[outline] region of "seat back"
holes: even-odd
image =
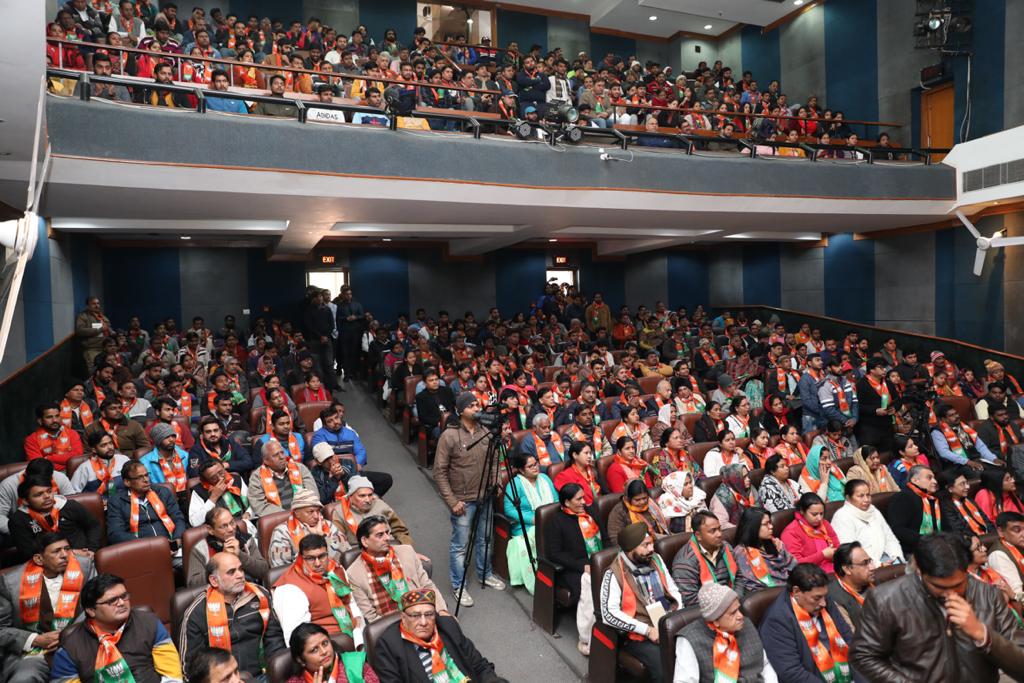
[[[190,528],[185,530],[182,537],[182,565],[187,571],[191,554],[193,549],[197,543],[206,538],[208,530],[205,524],[199,526]]]
[[[409,406],[413,405],[415,401],[415,388],[421,379],[421,375],[411,375],[405,378],[404,391],[405,404]]]
[[[796,511],[795,508],[791,508],[773,513],[771,517],[774,531],[774,537],[779,538],[787,526],[794,521]]]
[[[12,475],[23,471],[27,465],[26,461],[0,464],[0,481]]]
[[[757,628],[760,625],[765,613],[770,606],[778,597],[785,587],[781,586],[777,586],[756,591],[747,595],[742,601],[741,606],[743,614],[749,618]]]
[[[106,516],[104,500],[100,494],[95,492],[74,494],[66,497],[69,500],[74,500],[84,507],[96,521],[100,529],[100,533],[101,545],[105,545],[107,541]]]
[[[683,533],[671,534],[655,541],[655,551],[661,556],[667,567],[671,567],[672,562],[675,556],[678,552],[690,539],[692,534],[688,532]]]
[[[962,420],[967,421],[975,419],[976,415],[974,409],[974,401],[968,396],[944,396],[938,401],[954,408],[957,412]]]
[[[875,570],[874,576],[875,586],[897,578],[906,574],[908,566],[905,564],[895,564],[881,567]]]
[[[305,383],[301,384],[295,384],[290,386],[291,397],[292,401],[298,406],[302,403],[303,394],[305,387]]]
[[[269,683],[286,683],[291,676],[294,669],[294,665],[289,651],[287,648],[276,653],[270,659],[267,665],[267,675]]]
[[[264,557],[267,557],[271,535],[275,527],[288,519],[290,511],[282,511],[261,516],[257,523],[257,535],[259,548]]]
[[[713,477],[708,477],[700,481],[698,485],[705,493],[709,502],[712,498],[722,482],[722,476],[715,476]]]
[[[544,382],[553,382],[558,373],[564,371],[564,367],[560,366],[545,366],[543,369],[543,374]]]
[[[827,521],[831,522],[834,515],[845,503],[845,501],[842,500],[838,501],[831,501],[826,503],[825,506],[824,516]]]
[[[375,649],[381,637],[387,629],[400,620],[400,613],[397,612],[381,618],[374,622],[367,625],[363,632],[366,654],[366,660],[372,667],[374,663]]]
[[[171,602],[171,636],[175,645],[180,651],[181,647],[180,634],[185,612],[195,599],[199,595],[205,592],[207,586],[188,587],[180,589],[175,592]]]
[[[686,449],[688,454],[693,462],[695,462],[703,471],[703,462],[708,452],[718,446],[718,442],[698,442]]]
[[[132,595],[132,601],[135,606],[147,605],[166,625],[170,623],[170,607],[175,585],[168,539],[162,536],[137,539],[100,548],[95,555],[96,573],[109,573],[122,577],[128,590]]]
[[[872,503],[884,517],[889,503],[895,492],[880,492],[872,495]]]
[[[88,460],[90,456],[84,455],[72,457],[68,460],[66,465],[65,474],[70,480],[73,477],[74,473],[80,465]]]
[[[541,506],[535,510],[535,534],[537,558],[546,558],[546,551],[544,539],[544,532],[546,525],[553,515],[558,514],[559,503],[552,503]]]
[[[610,441],[615,428],[620,424],[621,420],[614,419],[608,420],[600,422],[600,427],[603,433],[604,439]],[[612,443],[612,447],[614,448],[614,443]]]
[[[567,465],[567,461],[563,460],[558,462],[552,463],[548,468],[547,474],[549,478],[553,481],[558,475]]]
[[[603,538],[606,542],[610,542],[608,535],[608,520],[615,506],[621,503],[623,495],[612,493],[600,496],[595,503],[596,505],[596,512],[597,520]]]
[[[684,413],[681,417],[683,424],[691,436],[693,435],[696,425],[704,413],[697,413]]]
[[[750,471],[749,475],[751,480],[752,485],[756,488],[759,488],[763,479],[765,472],[764,468],[760,468]]]
[[[324,401],[319,401],[304,404],[297,406],[300,418],[307,433],[312,431],[312,426],[319,417],[320,413],[325,409],[330,407],[330,402]]]
[[[260,417],[265,413],[265,407],[261,407],[257,408],[250,408],[249,421],[250,433],[256,435],[258,431]]]
[[[358,559],[361,553],[361,549],[357,547],[353,547],[343,552],[341,558],[341,563],[343,567],[348,568]]]
[[[290,565],[285,565],[285,566],[270,568],[267,573],[266,578],[265,585],[272,590],[275,584],[280,578],[290,567]]]
[[[657,386],[664,378],[660,376],[646,376],[638,379],[638,383],[640,388],[641,394],[655,394]]]
[[[597,469],[599,482],[604,490],[607,490],[607,479],[606,475],[609,468],[614,460],[614,455],[610,455],[606,456],[603,456],[597,459]]]
[[[665,615],[658,624],[659,630],[659,648],[661,653],[662,665],[665,672],[675,671],[676,659],[676,639],[682,629],[689,624],[701,618],[699,606],[690,607],[673,611]]]

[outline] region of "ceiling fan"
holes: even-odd
[[[976,276],[980,276],[983,270],[986,252],[991,248],[999,248],[1009,246],[1024,245],[1024,236],[1016,237],[1004,237],[1002,230],[997,231],[990,237],[983,236],[973,224],[961,211],[957,210],[955,214],[974,237],[976,241],[977,249],[973,271]]]

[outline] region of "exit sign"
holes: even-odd
[[[323,255],[321,259],[322,264],[329,265],[335,263],[335,256],[331,255]]]
[[[554,265],[567,265],[569,262],[569,257],[562,255],[555,255],[554,258]]]

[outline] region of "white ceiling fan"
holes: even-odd
[[[961,211],[958,210],[954,213],[975,238],[977,249],[973,272],[976,276],[980,276],[983,270],[986,252],[991,248],[999,248],[1009,246],[1024,245],[1024,236],[1016,237],[1003,237],[1003,230],[998,231],[990,237],[983,236],[973,224]]]

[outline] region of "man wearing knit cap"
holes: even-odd
[[[489,587],[502,591],[505,587],[505,583],[491,574],[490,559],[485,548],[486,531],[491,522],[491,497],[482,485],[484,478],[492,482],[497,476],[497,458],[493,459],[491,472],[485,473],[486,455],[490,436],[477,422],[476,416],[482,407],[473,392],[461,392],[455,401],[458,420],[450,421],[439,437],[433,471],[434,479],[440,495],[451,511],[450,518],[452,528],[449,561],[451,587],[457,598],[465,578],[464,567],[474,513],[480,508],[474,552],[478,578]],[[474,605],[468,591],[463,591],[460,605],[468,607]]]
[[[702,586],[697,595],[701,618],[690,623],[680,631],[675,643],[676,659],[673,683],[697,683],[727,680],[762,681],[766,683],[775,683],[779,680],[768,659],[756,628],[741,612],[739,597],[731,588],[715,583],[709,583]]]
[[[313,491],[301,488],[294,496],[289,517],[274,528],[266,555],[271,568],[285,566],[294,562],[297,555],[299,542],[308,534],[318,534],[324,536],[327,542],[330,559],[340,563],[342,553],[349,548],[349,543],[334,524],[323,517],[319,496]]]
[[[664,680],[658,637],[658,622],[663,615],[682,606],[682,598],[663,561],[654,551],[654,540],[644,522],[637,522],[625,527],[619,533],[618,540],[621,550],[602,579],[600,611],[602,622],[626,635],[622,648],[644,663],[650,680],[654,683]]]
[[[385,518],[388,522],[395,541],[400,544],[411,546],[413,542],[408,527],[388,504],[376,495],[371,481],[367,478],[357,474],[349,479],[345,496],[348,503],[346,512],[345,505],[338,505],[333,514],[332,520],[337,527],[342,530],[350,544],[357,545],[356,536],[356,528],[366,518],[376,516]]]
[[[339,456],[328,442],[319,442],[312,447],[312,460],[309,470],[316,483],[321,502],[327,504],[341,499],[349,489],[347,483],[352,474],[351,470],[343,465]]]
[[[394,681],[460,681],[469,680],[479,683],[507,683],[505,679],[497,675],[493,666],[464,634],[454,617],[438,614],[436,591],[429,589],[407,591],[400,600],[401,618],[382,633],[374,648],[372,661],[368,662],[381,680]]]
[[[155,445],[153,450],[141,457],[138,461],[145,465],[152,484],[168,484],[177,496],[180,507],[184,499],[188,480],[186,465],[189,456],[178,444],[178,438],[176,432],[169,424],[158,422],[151,428],[150,437]]]

